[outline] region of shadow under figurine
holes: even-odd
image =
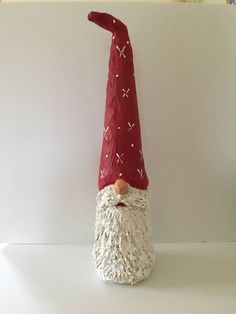
[[[103,141],[100,163],[97,200],[95,228],[95,241],[92,254],[94,264],[98,273],[103,280],[123,284],[134,284],[149,277],[155,263],[155,258],[148,198],[148,187],[149,181],[146,173],[142,149],[140,125],[135,81],[132,49],[127,28],[121,21],[109,14],[91,11],[88,15],[88,19],[112,33],[112,41],[110,50],[109,69],[106,93],[106,103],[104,124]]]

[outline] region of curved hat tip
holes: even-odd
[[[94,11],[91,11],[88,15],[87,17],[89,21],[92,21],[93,19]]]

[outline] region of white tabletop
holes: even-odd
[[[65,244],[61,245],[9,245],[0,251],[0,314],[93,314],[97,313],[108,314],[137,314],[141,313],[176,314],[209,314],[236,313],[236,243],[210,243],[166,244],[156,244],[157,263],[150,278],[136,285],[130,286],[103,282],[97,275],[91,260],[92,245]]]

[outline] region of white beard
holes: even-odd
[[[130,186],[128,193],[121,195],[117,195],[111,185],[109,185],[98,192],[97,199],[95,231],[95,241],[92,254],[93,262],[100,277],[105,281],[110,281],[121,284],[134,284],[149,277],[155,263],[155,254],[152,236],[152,232],[150,216],[150,209],[148,199],[147,191],[134,188]],[[120,202],[126,204],[126,206],[115,206]]]

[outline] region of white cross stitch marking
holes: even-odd
[[[109,125],[106,129],[104,126],[104,134],[103,135],[106,139],[107,141],[107,132],[109,128]]]
[[[140,175],[140,179],[141,179],[145,178],[143,176],[143,169],[137,169],[137,170]]]
[[[122,173],[120,173],[119,176],[122,176]]]
[[[116,23],[115,19],[113,19],[113,23]]]
[[[121,162],[119,163],[123,164],[123,160],[121,158],[124,154],[123,152],[120,156],[117,152],[116,155],[118,159],[117,158],[117,163]]]
[[[131,144],[131,147],[134,147],[134,144]]]
[[[129,44],[129,41],[127,41],[127,44]]]
[[[126,47],[127,46],[123,46],[123,47],[121,50],[119,46],[116,46],[116,47],[120,54],[119,57],[122,58],[120,57],[126,58],[126,54],[125,56],[124,51]]]
[[[135,123],[132,124],[132,126],[130,122],[128,122],[128,126],[129,126],[128,132],[131,131],[133,131],[133,127],[135,126]]]
[[[139,150],[141,157],[141,161],[143,158],[143,153],[141,149],[139,149]]]
[[[123,97],[127,97],[128,99],[129,95],[128,97],[128,93],[130,90],[128,87],[127,91],[124,89],[121,90],[124,92]]]
[[[107,153],[105,157],[108,158],[108,154]]]
[[[119,74],[116,74],[116,77],[119,77]]]
[[[117,129],[121,129],[120,125],[119,127],[118,125]]]
[[[101,179],[105,178],[104,177],[104,170],[100,170],[100,175],[101,173],[100,178]]]

